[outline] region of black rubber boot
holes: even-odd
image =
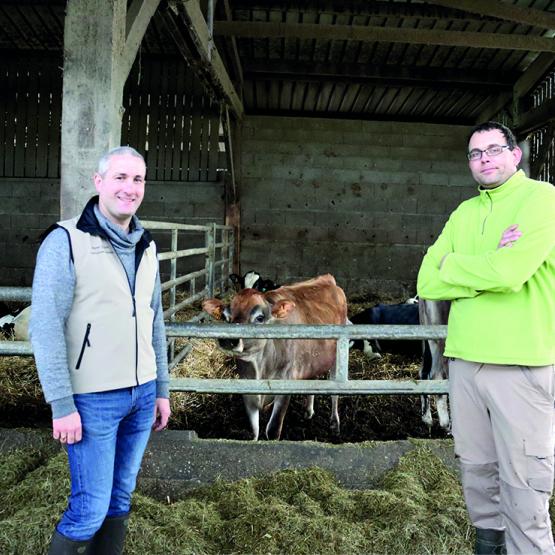
[[[129,514],[117,517],[107,517],[104,521],[102,525],[93,538],[90,551],[90,555],[121,555],[123,551],[129,519]]]
[[[506,555],[507,553],[505,541],[505,531],[501,530],[482,529],[476,528],[476,542],[475,551],[476,555]]]
[[[90,550],[91,540],[85,541],[75,541],[70,539],[55,531],[52,537],[47,555],[90,555]]]

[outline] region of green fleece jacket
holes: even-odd
[[[555,363],[555,187],[548,183],[535,181],[526,177],[523,171],[517,171],[510,179],[495,189],[479,189],[479,195],[462,203],[452,214],[438,239],[426,252],[418,277],[418,295],[424,299],[441,300],[452,300],[445,355],[477,362],[534,366],[541,366]],[[523,234],[511,247],[497,248],[503,232],[514,223]],[[440,263],[445,254],[445,258],[440,270]]]

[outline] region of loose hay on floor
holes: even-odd
[[[386,475],[380,488],[375,490],[344,490],[330,473],[318,468],[282,471],[262,478],[252,478],[231,483],[219,482],[191,493],[187,498],[169,505],[139,494],[135,494],[126,550],[126,554],[253,554],[286,553],[291,555],[380,553],[397,554],[472,553],[472,535],[457,477],[423,443],[401,459],[398,466]],[[56,521],[64,507],[69,485],[65,452],[42,460],[43,454],[30,451],[20,451],[15,454],[0,457],[0,476],[13,476],[1,483],[0,495],[4,501],[0,518],[0,553],[43,553]],[[22,469],[14,473],[14,466]]]

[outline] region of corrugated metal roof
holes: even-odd
[[[220,0],[217,4],[215,27],[216,46],[243,101],[246,114],[290,114],[393,120],[474,123],[487,106],[500,102],[501,94],[509,98],[518,79],[523,77],[542,51],[555,58],[555,23],[555,0],[465,1],[454,3],[447,0],[430,3],[408,0],[352,1]],[[24,52],[62,52],[65,5],[63,1],[0,1],[0,49],[5,57]],[[179,18],[166,2],[162,2],[148,29],[141,47],[141,56],[180,56],[174,38],[167,28],[167,16]],[[187,32],[182,24],[179,32]]]
[[[420,2],[400,1],[362,2],[230,1],[233,22],[249,23],[254,32],[234,24],[216,25],[216,32],[237,29],[236,40],[244,75],[244,100],[246,113],[300,113],[380,119],[473,123],[487,104],[494,103],[501,92],[510,93],[515,82],[538,56],[538,52],[517,43],[537,37],[553,37],[553,31],[535,26]],[[422,44],[413,32],[445,31],[449,35],[460,32],[472,39],[476,33],[485,45],[491,40],[491,47],[475,47],[470,39],[468,45]],[[345,39],[339,38],[353,28],[383,29],[392,34],[394,41]],[[518,2],[495,2],[499,6],[513,6],[525,8],[536,14],[541,10],[553,16],[554,1],[523,0]],[[253,36],[266,28],[258,23],[280,23],[293,29],[289,34],[285,28],[282,38]],[[497,48],[495,38],[512,37],[515,48]],[[229,53],[225,40],[221,36],[217,42],[219,50]],[[308,26],[314,38],[302,38]],[[268,25],[267,31],[275,34],[275,29]],[[322,28],[324,36],[319,37],[318,26]],[[489,2],[482,2],[485,12]],[[220,9],[219,20],[225,17]]]

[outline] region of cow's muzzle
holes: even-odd
[[[225,351],[229,351],[242,352],[242,343],[241,339],[233,338],[222,338],[218,340],[220,348]]]

